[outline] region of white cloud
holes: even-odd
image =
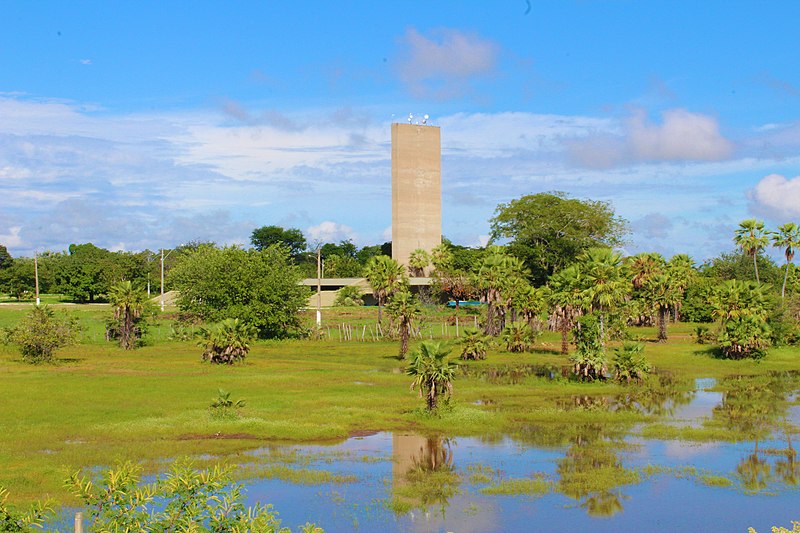
[[[720,134],[718,122],[713,117],[677,108],[662,112],[662,122],[658,124],[649,122],[644,112],[638,109],[621,124],[621,133],[606,131],[592,132],[584,138],[568,140],[566,145],[572,160],[590,168],[607,168],[625,163],[646,162],[701,161],[719,161],[730,157],[733,153],[733,143]]]
[[[22,244],[22,240],[20,237],[21,226],[13,226],[15,227],[10,227],[8,233],[0,234],[0,244],[2,244],[8,248],[12,248],[20,246]]]
[[[329,242],[338,242],[346,240],[357,240],[357,234],[348,226],[331,221],[325,221],[317,225],[307,228],[306,233],[309,237],[309,242],[320,242],[324,243]]]
[[[399,77],[414,96],[421,97],[431,96],[441,99],[446,99],[462,96],[468,88],[469,81],[492,73],[496,66],[499,47],[496,43],[476,35],[450,29],[436,30],[430,38],[419,33],[416,29],[409,28],[401,41],[403,47],[402,56],[397,67]]]
[[[770,174],[763,178],[748,195],[752,202],[751,209],[755,212],[771,218],[788,217],[795,217],[800,216],[800,175],[790,179],[778,174]]]

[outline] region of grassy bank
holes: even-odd
[[[533,425],[560,424],[656,422],[657,417],[639,410],[603,409],[604,399],[631,390],[609,383],[581,384],[560,377],[560,369],[567,361],[557,353],[560,337],[549,333],[542,336],[534,353],[512,354],[493,348],[486,361],[466,363],[455,384],[455,406],[436,418],[421,412],[422,402],[409,389],[410,380],[404,373],[404,363],[396,359],[398,343],[389,341],[345,341],[333,333],[320,340],[266,341],[255,343],[245,363],[227,368],[200,363],[200,349],[192,342],[168,341],[169,321],[164,321],[151,328],[151,345],[128,353],[101,339],[102,323],[109,310],[99,305],[76,308],[84,326],[84,343],[59,351],[59,364],[36,366],[25,364],[14,347],[0,345],[0,389],[3,393],[0,414],[0,484],[7,486],[16,502],[52,496],[62,503],[71,501],[61,485],[68,472],[87,466],[109,465],[120,459],[140,460],[156,471],[163,460],[185,455],[227,455],[275,442],[335,441],[363,431],[398,430],[436,431],[452,435],[494,435],[526,433]],[[725,361],[712,358],[710,348],[692,343],[689,325],[671,326],[669,343],[654,343],[655,330],[645,329],[633,331],[647,343],[645,354],[658,370],[676,377],[675,387],[690,387],[693,378],[767,373],[771,370],[800,370],[800,355],[795,348],[773,349],[763,361]],[[374,309],[325,311],[326,331],[349,323],[354,329],[374,322]],[[214,417],[209,407],[219,388],[247,401],[236,419]],[[429,335],[440,336],[450,312],[438,311],[429,317]],[[0,326],[11,324],[23,314],[25,309],[1,306]]]

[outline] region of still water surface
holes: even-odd
[[[714,380],[697,380],[695,389],[662,396],[658,401],[609,398],[598,401],[606,409],[631,408],[658,415],[663,422],[678,427],[717,427],[748,438],[736,442],[718,441],[689,442],[641,438],[635,428],[612,428],[592,424],[531,428],[521,436],[486,439],[428,437],[412,434],[384,433],[355,437],[334,446],[269,447],[252,453],[255,461],[291,454],[304,459],[296,463],[296,469],[355,477],[353,482],[301,484],[272,479],[248,481],[248,500],[272,503],[286,526],[294,528],[310,520],[330,531],[450,531],[454,532],[555,531],[744,531],[751,525],[760,532],[800,519],[800,470],[792,440],[798,438],[800,408],[797,404],[797,380],[757,381],[736,378],[725,393],[709,390],[715,386]],[[491,494],[492,487],[509,487],[512,483],[524,487],[521,494]],[[579,406],[587,399],[577,398],[570,402]]]

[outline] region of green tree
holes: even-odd
[[[128,350],[135,348],[141,337],[142,331],[142,320],[148,303],[147,294],[142,290],[135,287],[131,281],[122,281],[112,286],[108,292],[109,301],[114,311],[114,319],[116,323],[116,332],[119,339],[119,343],[122,348]]]
[[[207,362],[230,364],[243,360],[250,351],[250,343],[258,333],[256,328],[247,323],[235,318],[229,318],[208,327],[201,327],[199,335],[199,345],[204,348],[202,359]]]
[[[614,376],[616,382],[628,384],[632,382],[642,382],[646,376],[652,369],[652,367],[643,355],[644,345],[639,343],[625,342],[621,347],[616,349],[613,362]]]
[[[334,306],[350,307],[351,306],[361,306],[364,304],[360,288],[357,286],[351,285],[349,286],[345,286],[339,289],[334,302]]]
[[[13,262],[13,259],[7,249],[4,245],[0,244],[0,270],[6,269],[6,268],[10,267]]]
[[[409,340],[413,330],[413,321],[421,315],[421,310],[417,299],[407,290],[403,289],[393,294],[387,304],[387,311],[394,320],[399,332],[400,342],[399,360],[404,360],[408,349]]]
[[[580,263],[583,303],[586,311],[596,313],[599,323],[600,342],[604,345],[608,332],[608,318],[625,299],[628,294],[628,282],[624,275],[620,255],[608,248],[589,248],[579,258]]]
[[[58,349],[75,343],[77,335],[77,326],[74,320],[66,315],[58,316],[47,306],[36,307],[21,320],[11,331],[9,337],[12,343],[18,345],[24,360],[30,363],[43,363],[52,362],[54,352]]]
[[[106,293],[109,287],[109,277],[105,274],[112,263],[112,253],[107,250],[99,248],[91,243],[84,244],[71,244],[68,251],[68,255],[62,256],[57,263],[56,280],[57,290],[77,302],[94,302],[97,297]]]
[[[676,305],[681,299],[682,294],[680,288],[670,274],[662,273],[653,276],[648,280],[645,289],[647,301],[654,305],[657,311],[658,317],[658,340],[664,343],[667,339],[667,325],[669,312],[670,308]]]
[[[262,251],[274,245],[279,244],[285,246],[289,250],[289,254],[292,259],[298,259],[307,247],[307,242],[301,230],[294,228],[285,229],[279,226],[271,225],[254,229],[251,235],[251,243],[256,250]]]
[[[769,243],[769,236],[765,231],[764,222],[753,219],[746,219],[740,223],[735,232],[734,242],[742,251],[752,258],[756,281],[760,283],[757,258],[760,253]]]
[[[527,323],[521,322],[509,322],[502,331],[502,339],[505,344],[508,351],[514,353],[519,353],[529,351],[532,347],[536,338],[536,333],[529,327]]]
[[[409,265],[408,263],[409,274],[413,277],[421,277],[425,275],[425,270],[431,263],[431,258],[427,251],[420,249],[414,249],[409,256]]]
[[[20,300],[27,297],[32,297],[35,290],[35,279],[34,260],[26,258],[16,258],[9,267],[0,270],[0,290]]]
[[[578,319],[578,325],[574,331],[576,351],[569,357],[573,364],[573,373],[582,379],[588,381],[605,379],[607,368],[607,363],[605,347],[602,341],[601,322],[596,314],[587,314]]]
[[[550,320],[552,328],[561,332],[561,355],[569,355],[569,334],[576,325],[576,321],[582,313],[583,301],[581,273],[577,266],[570,266],[556,273],[550,278],[548,287],[547,298],[550,308]]]
[[[549,192],[524,196],[509,203],[497,205],[494,217],[490,220],[492,241],[510,238],[509,253],[523,260],[529,270],[536,285],[544,284],[553,273],[574,262],[583,252],[593,247],[620,245],[627,231],[625,222],[616,215],[608,202],[574,199],[561,192]]]
[[[479,268],[473,277],[473,283],[487,305],[487,313],[485,333],[491,336],[498,336],[505,326],[506,313],[511,303],[512,296],[519,285],[524,282],[528,272],[521,260],[507,254],[502,247],[493,246],[488,251]]]
[[[245,250],[235,246],[222,248],[206,245],[193,252],[183,255],[170,272],[171,285],[179,292],[177,303],[181,311],[198,315],[207,321],[215,322],[230,318],[236,318],[257,328],[260,338],[288,337],[299,333],[303,330],[297,313],[306,305],[309,294],[308,288],[300,285],[301,275],[297,266],[291,263],[288,249],[280,245],[274,245],[261,251]]]
[[[673,306],[673,321],[680,321],[680,312],[688,289],[695,281],[697,277],[697,273],[694,267],[694,261],[686,254],[675,254],[668,262],[666,266],[665,272],[672,280],[674,285],[680,293],[680,298]]]
[[[440,398],[449,399],[453,390],[453,383],[458,367],[457,363],[451,361],[449,357],[450,351],[439,341],[422,341],[414,353],[410,364],[405,373],[413,378],[412,389],[417,388],[421,397],[425,398],[428,411],[434,411],[438,406]]]
[[[715,288],[710,295],[709,302],[714,318],[719,319],[720,329],[718,339],[723,356],[730,358],[759,357],[765,355],[765,349],[769,345],[770,329],[767,322],[768,314],[767,299],[762,291],[762,286],[752,282],[743,282],[735,280],[728,280]]]
[[[364,274],[373,291],[373,293],[378,303],[378,322],[382,321],[382,309],[386,301],[391,295],[405,287],[408,283],[403,268],[397,261],[386,255],[380,255],[370,259],[364,270]]]
[[[778,232],[772,234],[772,242],[774,247],[783,249],[786,262],[784,278],[780,297],[785,298],[785,294],[790,265],[791,265],[797,248],[800,247],[800,226],[791,222],[782,225],[778,227]]]

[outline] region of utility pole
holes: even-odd
[[[36,306],[38,307],[40,304],[39,283],[38,272],[38,255],[35,251],[34,258],[35,284],[35,290]]]
[[[164,251],[162,247],[161,252],[161,280],[160,303],[162,313],[165,309],[164,290],[164,262],[166,258],[174,251],[174,249],[169,251],[165,256]]]
[[[316,323],[318,328],[322,327],[321,326],[321,246],[317,246],[317,300]]]

